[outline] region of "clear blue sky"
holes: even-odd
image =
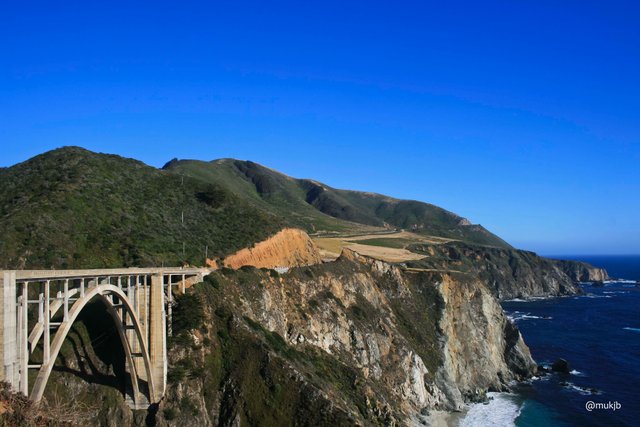
[[[253,160],[297,177],[312,177],[336,187],[373,191],[435,203],[480,223],[517,246],[545,253],[640,253],[640,3],[636,1],[378,1],[323,1],[295,2],[103,2],[102,7],[81,2],[6,2],[0,16],[0,166],[9,166],[49,149],[69,144],[129,156],[158,167],[173,157],[207,159],[230,157]]]

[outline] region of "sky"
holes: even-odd
[[[249,159],[299,178],[313,178],[334,187],[370,191],[437,204],[488,228],[517,247],[548,254],[640,254],[640,3],[636,1],[362,1],[241,1],[184,2],[6,2],[0,15],[0,167],[9,166],[45,151],[70,144],[135,158],[158,167],[174,157],[207,160],[226,157]]]

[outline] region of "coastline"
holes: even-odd
[[[488,392],[486,401],[482,402],[467,404],[463,410],[457,412],[439,411],[431,411],[424,419],[428,426],[437,427],[451,427],[455,426],[466,427],[484,427],[490,425],[498,425],[502,427],[507,427],[514,426],[517,419],[521,413],[524,403],[524,399],[514,392]]]

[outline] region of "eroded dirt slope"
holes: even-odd
[[[256,244],[253,248],[245,248],[224,259],[224,266],[232,268],[237,268],[248,265],[260,268],[291,267],[303,266],[317,264],[321,262],[320,252],[315,244],[307,234],[302,230],[290,228],[286,228],[269,238]]]

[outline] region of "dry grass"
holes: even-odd
[[[85,425],[91,420],[97,409],[75,401],[57,401],[48,402],[44,400],[38,404],[36,404],[23,395],[12,391],[10,385],[5,382],[0,382],[0,427],[23,427],[62,426],[68,427]]]
[[[422,235],[406,231],[400,231],[393,233],[371,233],[356,235],[349,235],[329,237],[322,237],[314,238],[314,241],[320,250],[322,257],[326,259],[334,259],[339,256],[343,248],[348,248],[367,256],[390,262],[402,262],[424,258],[424,255],[417,254],[393,244],[386,246],[382,243],[374,245],[358,243],[367,240],[377,240],[384,243],[384,239],[400,239],[408,244],[413,243],[423,243],[440,244],[449,242],[451,239]]]
[[[424,258],[425,256],[411,252],[405,249],[366,245],[355,243],[350,243],[344,247],[346,247],[355,251],[363,255],[389,262],[403,262],[413,260],[418,260]]]

